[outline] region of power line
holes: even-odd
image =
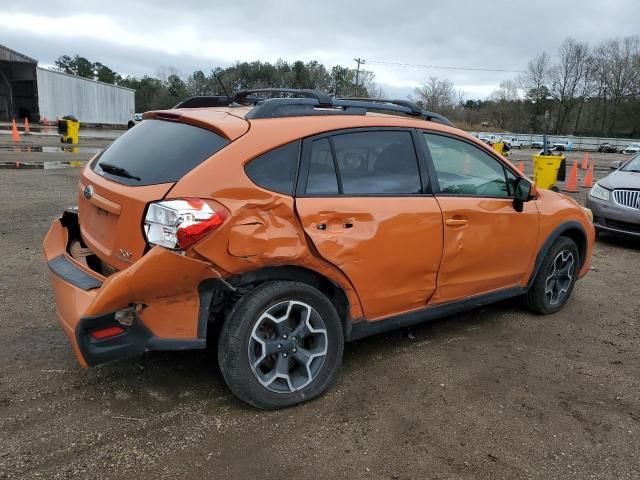
[[[368,60],[366,63],[376,65],[384,65],[402,67],[412,67],[432,69],[454,70],[473,71],[494,72],[517,73],[525,73],[521,70],[517,70],[501,68],[475,67],[446,66],[438,65],[414,64],[408,63]]]

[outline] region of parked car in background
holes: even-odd
[[[640,143],[632,143],[628,145],[622,150],[623,155],[624,154],[635,154],[640,152]]]
[[[491,134],[483,134],[478,137],[478,138],[485,143],[491,145],[498,142],[502,141],[502,137],[501,135]]]
[[[571,141],[566,139],[562,139],[560,140],[556,140],[556,141],[552,143],[552,148],[553,147],[560,151],[571,151],[573,147],[573,145]]]
[[[598,152],[603,153],[616,153],[619,151],[618,147],[608,142],[607,142],[600,144],[597,149]]]
[[[607,231],[640,237],[640,153],[630,160],[625,162],[614,162],[613,166],[617,167],[615,171],[600,180],[594,185],[589,194],[586,205],[592,210],[594,218],[594,224],[597,232],[602,231]]]
[[[224,381],[241,400],[260,408],[281,408],[312,399],[326,391],[337,378],[346,342],[518,296],[526,307],[540,314],[554,314],[569,300],[576,281],[588,272],[595,235],[589,211],[567,196],[537,187],[501,155],[444,118],[405,101],[335,99],[323,92],[300,90],[293,92],[307,98],[256,98],[256,94],[292,93],[288,88],[241,91],[220,108],[220,98],[193,97],[171,109],[146,113],[144,121],[124,134],[89,162],[80,174],[77,205],[54,221],[44,240],[44,254],[49,267],[60,322],[80,363],[85,367],[157,350],[215,349]]]
[[[141,113],[135,113],[132,119],[130,119],[127,125],[127,129],[130,129],[143,120],[143,114]]]
[[[518,137],[506,135],[502,137],[503,140],[511,149],[516,148],[520,149],[524,147],[524,142],[520,139]]]
[[[531,142],[531,148],[538,149],[540,149],[544,147],[543,141],[541,140],[536,140]],[[549,150],[552,146],[552,145],[551,141],[547,139],[547,147]]]

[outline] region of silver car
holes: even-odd
[[[596,231],[608,231],[640,237],[640,153],[625,162],[614,162],[613,167],[617,170],[595,183],[588,196],[586,206],[592,210]]]

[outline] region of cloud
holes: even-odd
[[[385,91],[405,96],[418,84],[433,76],[451,79],[469,98],[486,95],[502,81],[513,78],[514,73],[453,70],[373,64],[373,60],[410,64],[523,69],[528,60],[544,49],[552,54],[567,35],[594,44],[607,38],[636,34],[640,3],[636,0],[611,0],[607,2],[557,1],[541,0],[536,3],[495,0],[490,4],[469,0],[442,2],[370,0],[366,2],[327,0],[320,2],[302,2],[290,0],[263,2],[244,0],[228,3],[206,1],[128,0],[97,1],[92,0],[57,2],[34,0],[4,6],[0,15],[0,43],[38,59],[41,63],[50,64],[60,55],[77,53],[126,74],[153,74],[160,65],[172,65],[187,74],[197,68],[207,71],[216,66],[226,66],[235,61],[316,59],[328,65],[340,64],[354,67],[353,57],[360,57],[370,61],[364,67],[373,71]]]

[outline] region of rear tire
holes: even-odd
[[[559,311],[569,298],[576,282],[579,269],[579,251],[575,242],[569,238],[561,236],[557,239],[544,258],[532,286],[523,298],[526,308],[540,314],[551,314]]]
[[[314,398],[325,392],[335,381],[342,358],[344,343],[344,335],[339,317],[333,305],[326,296],[316,289],[303,283],[288,281],[276,281],[259,285],[237,301],[223,325],[218,347],[218,360],[225,382],[237,397],[253,406],[263,409],[275,409],[291,406]]]

